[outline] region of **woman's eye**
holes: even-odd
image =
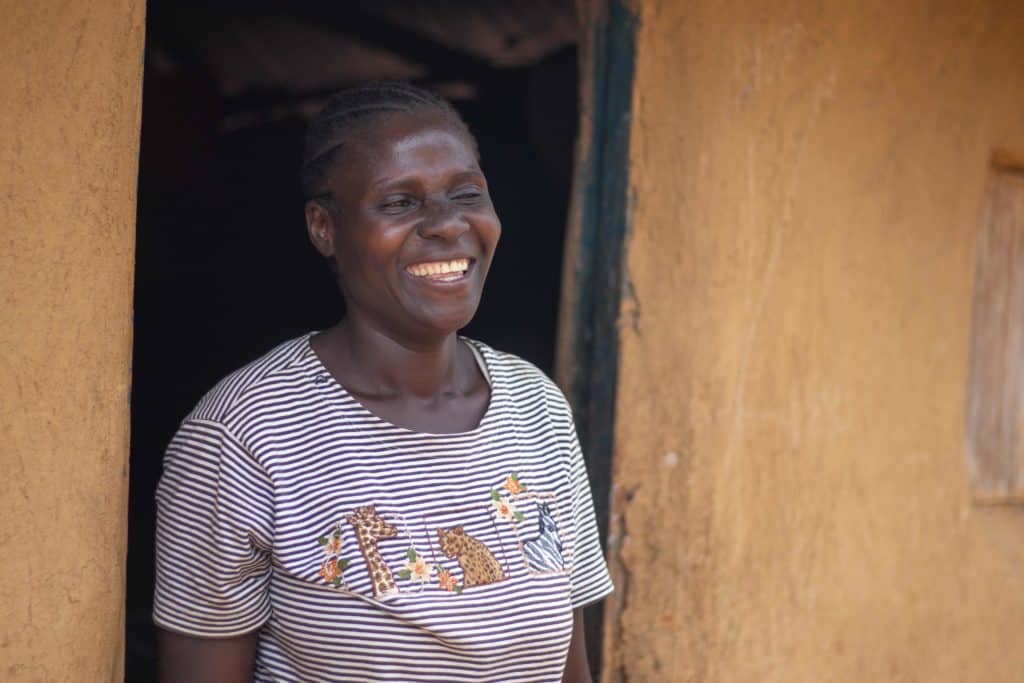
[[[473,203],[483,198],[484,194],[480,190],[474,189],[469,189],[467,190],[463,190],[457,193],[453,196],[453,200],[463,203]]]
[[[409,210],[415,206],[415,202],[412,198],[405,197],[386,199],[381,205],[381,209],[387,213],[400,213]]]

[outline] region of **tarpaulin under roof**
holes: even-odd
[[[577,26],[571,1],[562,0],[527,0],[507,3],[493,0],[392,0],[329,2],[305,0],[207,3],[154,0],[150,5],[148,55],[151,67],[160,71],[201,70],[216,84],[228,115],[300,113],[314,112],[326,95],[341,86],[369,79],[406,79],[428,85],[455,99],[471,99],[494,71],[531,65],[575,41]]]

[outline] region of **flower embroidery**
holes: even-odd
[[[338,557],[342,548],[341,528],[339,523],[330,534],[318,538],[317,542],[323,552],[328,556],[322,563],[318,575],[326,582],[336,587],[342,586],[342,574],[348,565],[350,561]]]
[[[412,580],[424,582],[430,580],[430,576],[432,572],[432,567],[425,562],[421,557],[414,561],[406,564],[406,566],[410,573]]]
[[[317,541],[323,551],[328,555],[335,555],[340,554],[342,545],[341,536],[341,530],[340,525],[336,525],[334,530],[328,535],[319,537]]]
[[[341,552],[341,536],[330,536],[321,548],[327,555],[336,555]]]
[[[448,592],[452,592],[461,593],[463,588],[455,579],[447,569],[440,569],[438,573],[439,588]]]
[[[492,489],[491,494],[492,501],[497,515],[501,518],[511,522],[519,522],[523,521],[524,517],[507,498],[502,496],[496,491]]]
[[[512,472],[505,479],[504,485],[509,494],[516,495],[526,491],[526,487],[519,480],[518,473]]]
[[[413,547],[410,547],[407,552],[407,556],[408,560],[403,569],[399,570],[397,574],[398,578],[423,582],[429,581],[434,569],[434,567],[426,562],[423,558],[418,555]]]
[[[341,575],[348,563],[347,560],[342,560],[332,557],[324,560],[318,573],[323,580],[337,587],[341,585]]]

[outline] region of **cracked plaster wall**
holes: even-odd
[[[683,2],[640,1],[630,154],[631,230],[627,243],[616,425],[611,560],[619,590],[606,611],[605,681],[1019,681],[1024,667],[1024,508],[972,506],[963,447],[972,251],[986,175],[993,152],[1024,159],[1024,4],[992,1]]]
[[[33,2],[0,1],[0,248],[0,470],[0,502],[3,512],[0,553],[0,676],[3,681],[110,681],[122,679],[131,312],[144,8],[143,0],[84,2],[37,0]]]

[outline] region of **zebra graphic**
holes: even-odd
[[[564,570],[563,547],[559,534],[558,528],[548,503],[544,502],[538,505],[538,537],[523,543],[523,550],[529,567],[533,572],[556,571]]]

